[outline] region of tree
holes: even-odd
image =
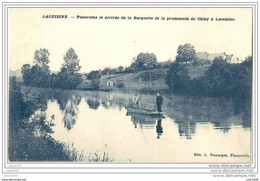
[[[46,49],[39,49],[41,50],[36,50],[34,54],[34,63],[39,66],[41,67],[46,66],[48,65],[49,61],[49,56],[50,54],[48,50]]]
[[[80,73],[78,73],[81,68],[81,67],[79,64],[79,60],[77,55],[74,50],[75,49],[70,48],[66,53],[64,57],[64,63],[62,66],[61,70],[58,74],[59,84],[58,86],[62,88],[70,88],[68,89],[76,88],[82,81],[82,77]]]
[[[148,69],[152,69],[155,68],[158,63],[157,64],[157,59],[155,55],[156,54],[150,53],[140,53],[131,65],[131,67],[133,70],[134,71],[139,71]]]
[[[97,90],[99,87],[100,80],[101,76],[101,73],[98,71],[92,71],[88,74],[87,79],[90,80],[91,80],[91,82],[93,89]]]
[[[21,70],[23,79],[24,85],[29,86],[30,84],[31,74],[31,70],[30,72],[31,66],[29,64],[25,64],[23,65]]]
[[[187,64],[188,62],[192,62],[196,61],[197,57],[196,59],[196,52],[194,46],[190,45],[192,44],[190,44],[185,43],[187,44],[181,45],[180,44],[177,51],[178,55],[176,57],[176,62],[181,63],[181,62],[185,62]]]
[[[124,69],[124,67],[122,66],[120,66],[117,68],[119,72],[122,72]]]
[[[166,75],[166,83],[172,91],[177,92],[182,92],[180,93],[186,92],[188,91],[190,80],[188,73],[188,72],[187,68],[183,65],[176,62],[172,64]]]
[[[221,57],[217,57],[213,60],[213,64],[211,65],[206,73],[205,77],[206,85],[206,89],[210,95],[215,96],[226,96],[231,93],[229,93],[233,82],[232,77],[231,65],[227,63],[227,61],[220,56]]]
[[[65,57],[64,55],[64,59],[65,63],[61,66],[64,66],[61,68],[66,69],[66,71],[70,74],[78,73],[80,71],[81,67],[79,64],[80,59],[79,61],[78,57],[73,48],[70,48],[66,53]]]
[[[111,68],[107,67],[106,66],[103,70],[102,69],[100,73],[103,75],[105,75],[110,74],[111,70]]]
[[[50,72],[48,64],[49,62],[49,54],[50,54],[47,49],[39,49],[41,50],[36,50],[34,54],[34,63],[36,64],[31,67],[29,64],[24,64],[22,67],[23,80],[25,85],[28,86],[45,87],[49,87],[49,80]]]
[[[31,84],[32,86],[41,87],[49,87],[49,80],[50,72],[48,64],[49,62],[49,56],[50,54],[48,50],[44,48],[45,49],[36,50],[34,54],[34,61],[35,65],[30,69],[30,78]]]

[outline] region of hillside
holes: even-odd
[[[165,79],[168,69],[151,69],[153,70],[148,70],[132,73],[125,73],[109,75],[105,75],[101,77],[100,81],[100,85],[99,85],[101,90],[119,90],[117,89],[128,91],[144,90],[145,91],[161,91],[166,90],[169,88],[168,87],[165,83]],[[210,65],[205,65],[203,66],[192,66],[188,67],[188,73],[191,79],[197,78],[203,76],[208,69]],[[83,82],[76,88],[86,90],[91,90],[92,88],[91,81],[84,78]],[[9,76],[16,76],[18,81],[22,81],[22,75],[20,71],[21,70],[14,71],[10,70],[9,72]],[[113,86],[107,85],[110,80],[112,82]]]
[[[132,73],[125,73],[109,75],[105,75],[101,77],[100,81],[100,85],[99,85],[101,90],[116,90],[118,89],[130,91],[142,90],[147,91],[161,91],[169,89],[165,82],[166,72],[167,74],[168,69],[151,69],[153,70],[148,70]],[[208,69],[210,65],[206,65],[202,66],[194,66],[188,67],[188,73],[191,79],[198,78],[204,75],[205,73]],[[91,83],[90,81],[85,79],[81,85],[78,88],[83,90],[92,89]],[[107,85],[110,80],[113,84],[113,86],[111,86]],[[120,84],[124,86],[120,87]]]
[[[115,90],[119,89],[117,88],[120,84],[123,85],[120,89],[123,90],[131,91],[138,90],[157,91],[164,90],[168,89],[168,87],[165,83],[165,79],[166,73],[168,69],[152,69],[154,70],[139,71],[141,72],[131,73],[126,73],[110,75],[105,75],[101,77],[100,82],[100,87],[101,89],[110,90]],[[81,89],[89,89],[91,88],[91,84],[89,80],[84,80],[82,84],[78,87]],[[110,80],[113,84],[113,86],[108,86],[107,84]]]

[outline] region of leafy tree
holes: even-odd
[[[189,87],[190,79],[188,75],[188,71],[186,67],[183,65],[175,62],[175,63],[172,64],[166,75],[166,83],[169,87],[172,90],[176,92],[187,92]]]
[[[50,71],[48,66],[45,66],[41,67],[37,65],[35,65],[30,68],[30,65],[26,64],[22,66],[22,69],[23,81],[26,86],[44,87],[49,87],[49,81]]]
[[[49,80],[50,72],[48,64],[49,62],[49,54],[50,54],[47,49],[39,49],[41,50],[36,50],[34,54],[34,63],[36,64],[31,67],[29,64],[24,64],[22,67],[22,72],[24,84],[27,86],[45,87],[49,87]]]
[[[77,55],[74,50],[75,49],[70,48],[66,53],[64,57],[64,59],[65,63],[62,66],[61,70],[58,74],[59,84],[58,86],[62,88],[70,88],[68,89],[76,88],[82,81],[82,77],[80,73],[78,73],[81,68],[81,67],[79,64],[79,60]]]
[[[157,59],[155,55],[156,54],[150,53],[140,53],[131,65],[131,67],[133,70],[134,71],[139,71],[148,69],[152,69],[155,68],[158,63],[157,64]]]
[[[31,66],[29,64],[25,64],[22,66],[21,73],[22,71],[23,81],[26,86],[29,86],[30,85],[31,75],[31,70],[30,72]]]
[[[228,62],[220,56],[221,57],[217,57],[213,60],[213,64],[211,65],[206,73],[205,77],[206,79],[206,88],[209,94],[214,96],[223,95],[221,96],[226,96],[229,94],[232,83],[232,75],[231,68],[230,64],[226,63]]]
[[[111,70],[111,68],[107,67],[104,68],[104,69],[99,72],[103,75],[105,75],[110,74]]]
[[[39,49],[41,50],[36,50],[34,54],[34,61],[35,65],[37,65],[41,67],[46,66],[48,65],[49,61],[49,56],[50,54],[48,50],[46,49]]]
[[[192,62],[196,61],[196,52],[194,46],[193,46],[190,44],[187,43],[183,45],[179,45],[177,52],[178,54],[176,57],[176,62],[185,62],[187,64],[188,62]]]
[[[17,84],[16,77],[14,76],[10,78],[9,85],[9,99],[10,123],[10,127],[11,127],[16,130],[19,128],[20,123],[20,119],[24,118],[23,117],[23,109],[25,106],[25,105],[22,98],[22,94],[20,88],[21,87]]]
[[[117,68],[119,72],[122,72],[124,69],[124,67],[122,66],[120,66]]]
[[[65,63],[61,66],[63,66],[62,69],[66,69],[66,71],[70,74],[78,73],[80,71],[81,67],[79,64],[80,59],[79,61],[78,57],[73,48],[70,48],[66,53],[65,57],[64,55],[64,59]]]
[[[98,71],[92,71],[88,74],[87,79],[90,80],[91,80],[91,82],[93,89],[97,90],[99,87],[100,80],[101,76],[101,73]]]

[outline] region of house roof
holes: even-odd
[[[226,55],[225,54],[225,52],[221,53],[210,53],[208,57],[209,60],[213,60],[217,57]]]
[[[217,53],[209,53],[205,51],[206,52],[196,52],[196,56],[198,59],[209,60],[213,60],[217,57],[221,56],[227,60],[231,60],[233,56],[233,54],[231,54],[227,55],[225,52]]]
[[[199,59],[208,59],[208,55],[209,55],[206,51],[204,52],[196,52],[196,57]]]

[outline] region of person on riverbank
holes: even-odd
[[[156,102],[158,112],[162,112],[162,108],[161,110],[162,107],[163,101],[162,95],[161,97],[160,93],[157,93]]]

